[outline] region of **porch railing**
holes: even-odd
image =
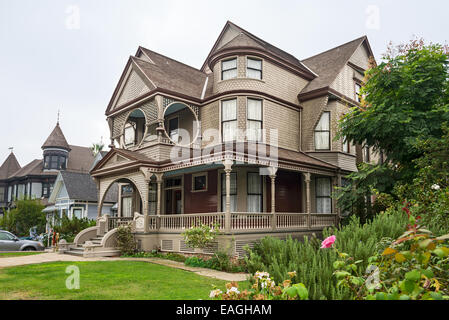
[[[118,228],[119,226],[126,225],[130,224],[133,220],[133,217],[108,217],[108,230],[111,230],[115,228]]]
[[[304,213],[275,213],[274,215],[270,213],[253,213],[233,212],[231,215],[230,228],[231,232],[240,233],[248,231],[264,231],[271,232],[275,231],[321,229],[327,227],[334,226],[337,222],[337,214],[322,214],[314,213],[310,214]],[[225,213],[206,213],[202,214],[184,214],[162,215],[158,216],[152,215],[149,216],[149,231],[181,232],[192,227],[202,224],[213,226],[218,224],[221,231],[225,231]],[[115,223],[117,226],[130,221],[123,218],[110,218],[110,223]]]

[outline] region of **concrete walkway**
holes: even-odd
[[[250,274],[238,273],[228,273],[210,269],[185,266],[183,263],[159,258],[113,258],[103,257],[87,258],[69,255],[67,254],[61,254],[50,252],[46,253],[38,254],[34,255],[0,258],[0,268],[11,267],[23,265],[35,264],[64,261],[70,262],[73,261],[121,261],[138,261],[152,263],[193,272],[199,275],[227,281],[245,281]]]

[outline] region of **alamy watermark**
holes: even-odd
[[[74,265],[71,265],[66,267],[65,273],[69,275],[66,279],[65,284],[67,289],[70,290],[76,290],[80,289],[80,271],[78,266]]]

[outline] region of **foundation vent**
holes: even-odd
[[[188,247],[185,242],[184,240],[180,240],[180,251],[183,252],[194,252],[194,248]]]
[[[173,251],[173,240],[161,240],[161,250],[164,251]]]
[[[235,244],[235,249],[236,255],[240,258],[242,258],[247,255],[247,251],[243,248],[247,246],[250,248],[253,248],[256,241],[257,240],[243,240],[241,241],[236,241]]]
[[[218,250],[218,242],[213,242],[210,247],[206,248],[203,249],[203,252],[206,253],[212,254],[217,252]]]

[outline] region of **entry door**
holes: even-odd
[[[181,190],[174,190],[174,197],[175,201],[174,206],[174,212],[178,213],[176,214],[181,214],[182,212],[182,194]]]
[[[131,217],[133,216],[132,211],[132,197],[123,197],[122,200],[122,217]]]
[[[179,189],[169,189],[171,190],[166,190],[166,214],[181,214],[182,212],[182,191]]]

